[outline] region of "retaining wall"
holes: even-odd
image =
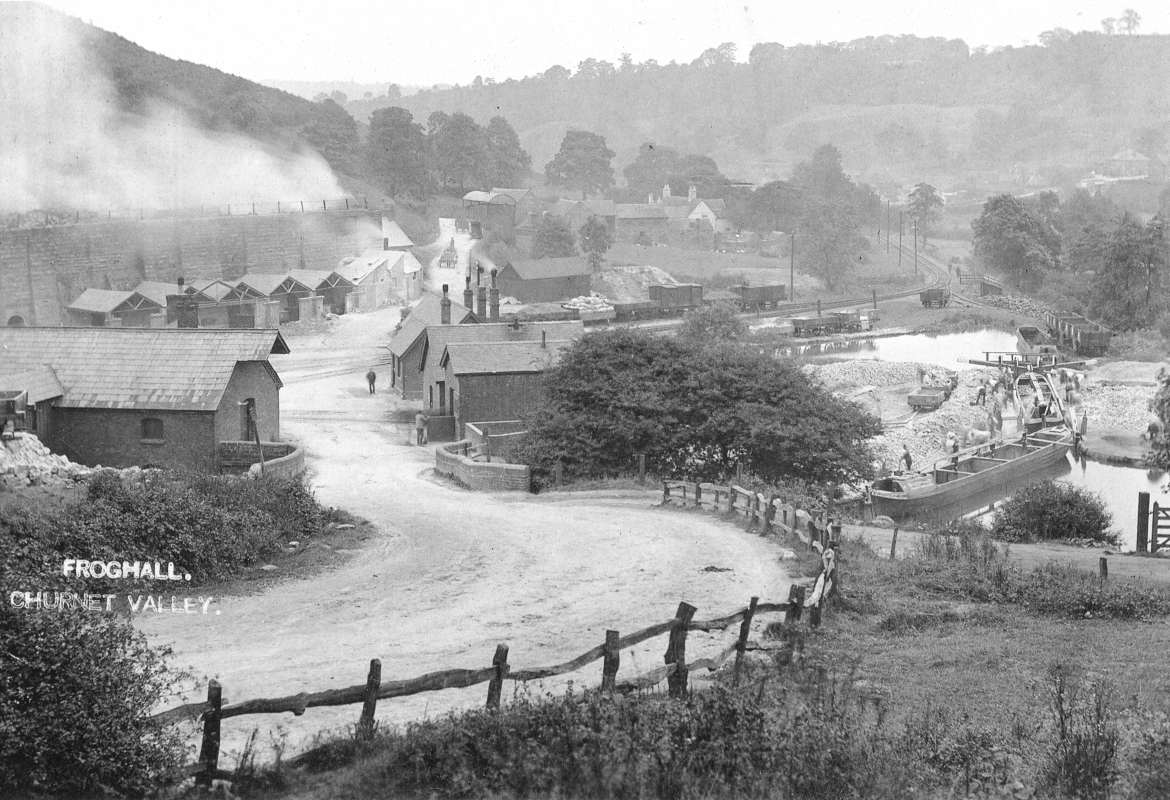
[[[290,442],[262,442],[265,474],[269,475],[300,476],[304,470],[304,454],[302,448]],[[259,454],[255,443],[243,441],[220,441],[217,446],[217,454],[221,472],[237,473],[250,471],[254,467],[259,470]]]
[[[474,490],[485,491],[528,491],[531,485],[530,468],[526,465],[480,462],[473,461],[466,456],[472,446],[470,441],[463,440],[436,447],[436,472],[451,477]]]

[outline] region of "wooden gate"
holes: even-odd
[[[1151,508],[1149,492],[1141,492],[1138,496],[1138,524],[1136,548],[1138,552],[1145,552],[1147,543],[1147,531],[1149,539],[1149,552],[1155,553],[1162,549],[1170,549],[1170,507],[1162,506],[1157,502],[1153,503]]]

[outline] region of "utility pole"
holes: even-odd
[[[795,234],[793,231],[790,235],[790,276],[789,299],[789,303],[794,302],[794,272],[795,250]]]
[[[899,236],[898,265],[900,270],[902,264],[902,251],[903,243],[902,245],[903,229],[903,212],[900,208],[899,215]]]
[[[888,254],[890,247],[890,221],[891,217],[890,210],[890,200],[887,198],[887,209],[886,220],[887,224],[886,231],[886,249]]]
[[[914,268],[915,276],[918,277],[918,266],[917,243],[917,218],[914,221],[914,228],[913,232],[914,236]]]

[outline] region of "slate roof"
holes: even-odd
[[[393,263],[391,268],[396,268],[401,264],[404,276],[416,273],[422,270],[422,265],[414,255],[408,252],[399,252],[400,258]]]
[[[128,300],[134,295],[133,291],[90,289],[86,290],[67,307],[70,309],[85,312],[109,314],[116,308]]]
[[[554,365],[563,349],[572,344],[572,340],[548,340],[543,347],[541,341],[476,342],[452,343],[447,345],[441,361],[441,367],[451,363],[454,375],[522,373],[539,373]]]
[[[279,332],[273,330],[4,327],[0,329],[0,363],[8,374],[48,365],[65,391],[57,406],[76,408],[206,411],[216,410],[238,361],[268,361],[269,354],[289,352]]]
[[[287,275],[314,291],[331,288],[330,283],[335,276],[341,280],[336,285],[352,286],[351,282],[335,272],[327,270],[290,270]]]
[[[401,358],[411,346],[421,338],[427,329],[427,324],[419,319],[418,320],[413,312],[402,324],[391,340],[389,348],[394,355]]]
[[[408,319],[417,319],[427,325],[441,325],[441,295],[427,292],[414,307]],[[451,308],[451,324],[462,324],[470,317],[474,317],[473,311],[452,299]]]
[[[655,204],[615,204],[615,216],[619,219],[662,219],[666,218],[666,212],[662,206]]]
[[[18,372],[0,375],[0,392],[27,392],[27,402],[34,404],[44,400],[62,396],[64,391],[52,368],[46,365],[42,365]]]
[[[490,194],[506,195],[518,202],[522,199],[524,199],[526,195],[530,195],[534,196],[533,190],[521,188],[502,188],[492,187]]]
[[[188,286],[181,287],[176,283],[172,283],[152,281],[142,281],[134,288],[135,292],[165,308],[167,304],[167,295],[186,295]]]
[[[189,283],[198,293],[203,295],[209,299],[217,302],[222,300],[235,288],[233,283],[218,279],[197,279]]]
[[[396,222],[385,217],[382,218],[382,237],[384,240],[384,248],[391,249],[408,248],[413,247],[414,243],[401,228]]]
[[[348,259],[342,262],[335,271],[355,285],[358,284],[383,264],[389,265],[388,258],[379,251],[379,255],[364,255],[358,258]]]
[[[616,212],[616,205],[612,200],[599,198],[585,201],[585,205],[592,213],[602,217],[615,216]]]
[[[425,371],[428,357],[441,358],[446,347],[453,343],[499,343],[513,341],[540,341],[543,332],[547,338],[559,341],[570,341],[581,337],[584,333],[584,324],[578,320],[522,323],[518,329],[510,323],[493,323],[473,325],[433,325],[426,329],[427,344],[426,354],[420,366]]]
[[[509,266],[524,280],[578,276],[591,274],[591,270],[588,264],[582,258],[575,256],[570,257],[539,259],[518,260],[509,262]]]
[[[280,273],[249,273],[242,276],[236,284],[237,289],[242,285],[252,289],[266,297],[271,296],[290,276],[290,271]],[[298,289],[312,291],[314,287],[308,286],[293,277],[293,281],[298,285],[291,288]]]

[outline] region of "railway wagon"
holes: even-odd
[[[801,316],[793,317],[790,321],[793,327],[794,336],[808,336],[840,332],[841,319],[834,315],[826,316]]]
[[[1071,344],[1077,354],[1087,356],[1098,356],[1106,354],[1112,334],[1110,329],[1073,312],[1047,310],[1045,314],[1045,323],[1050,333],[1061,343]]]
[[[658,305],[650,300],[633,300],[631,301],[614,301],[613,305],[615,313],[615,319],[619,321],[629,321],[650,318],[658,315]]]
[[[739,296],[741,307],[745,310],[750,308],[755,309],[770,307],[775,307],[779,304],[785,302],[787,298],[787,287],[781,284],[773,285],[744,285],[731,286],[731,291]]]
[[[701,306],[703,302],[703,286],[699,284],[679,284],[675,285],[652,285],[648,287],[649,298],[657,307],[662,315],[680,315],[686,311]]]
[[[925,307],[929,307],[936,306],[940,308],[944,307],[950,302],[951,296],[949,288],[934,288],[923,290],[919,294],[921,304]]]

